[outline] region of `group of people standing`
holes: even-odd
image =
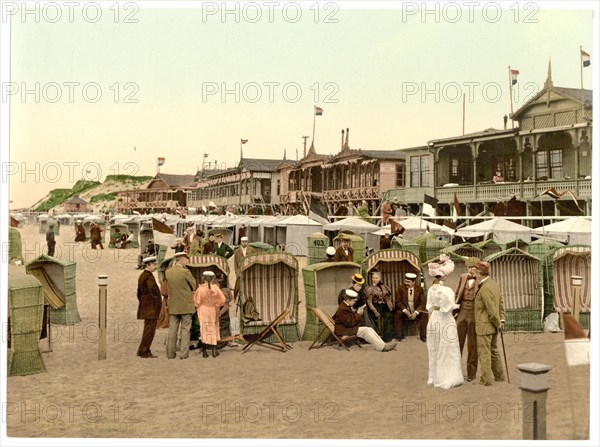
[[[505,313],[503,299],[499,286],[490,276],[490,264],[475,258],[467,258],[468,273],[461,275],[456,291],[445,285],[446,278],[454,271],[454,263],[443,253],[437,262],[429,263],[429,275],[435,278],[425,297],[425,290],[417,282],[417,274],[406,272],[403,284],[399,286],[394,298],[390,287],[383,283],[383,275],[376,271],[371,274],[371,284],[363,288],[366,279],[360,274],[355,274],[349,287],[339,292],[338,299],[339,306],[334,317],[336,335],[343,336],[353,335],[366,340],[378,350],[383,352],[393,350],[398,342],[405,338],[405,327],[410,320],[418,323],[420,340],[427,343],[429,361],[428,384],[442,388],[449,388],[463,384],[465,378],[469,383],[475,379],[478,367],[481,371],[479,383],[490,387],[494,381],[504,381],[504,373],[498,346],[498,334],[504,330]],[[465,344],[467,348],[467,376],[463,377],[461,359]]]
[[[214,283],[215,276],[214,272],[207,270],[202,273],[203,282],[198,285],[190,270],[186,268],[190,258],[188,254],[184,252],[175,253],[175,264],[165,272],[168,289],[168,295],[165,307],[168,317],[167,358],[172,359],[176,358],[177,345],[179,340],[180,360],[189,358],[190,343],[193,315],[197,314],[200,325],[201,343],[203,357],[209,357],[208,350],[210,349],[213,357],[218,357],[217,345],[220,340],[220,310],[227,302],[225,295],[219,286]],[[157,265],[156,257],[149,257],[144,259],[145,267],[138,280],[138,290],[137,294],[139,303],[137,318],[144,320],[144,328],[137,355],[143,358],[157,358],[151,351],[151,345],[154,338],[163,303],[161,291],[153,275]]]

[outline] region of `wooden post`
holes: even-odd
[[[527,363],[525,364],[518,364],[517,367],[521,372],[521,383],[523,412],[521,416],[523,421],[522,427],[522,439],[527,440],[546,440],[546,410],[547,392],[549,388],[548,379],[548,373],[552,366],[536,363]]]
[[[106,360],[106,339],[107,317],[107,295],[108,275],[98,274],[99,296],[99,318],[98,316],[99,329],[98,360]]]

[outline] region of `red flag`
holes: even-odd
[[[455,191],[454,196],[453,216],[452,222],[457,222],[459,216],[462,216],[462,213],[460,203],[457,196],[457,194]]]
[[[578,201],[578,200],[574,193],[570,190],[566,190],[562,192],[558,192],[555,188],[550,188],[548,189],[539,195],[547,195],[551,197],[556,200],[561,198],[566,195],[569,195],[573,200],[578,210],[581,212],[583,211],[580,207]]]

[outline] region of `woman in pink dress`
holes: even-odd
[[[226,299],[223,293],[217,285],[211,284],[215,275],[210,271],[206,271],[202,273],[204,283],[198,286],[194,295],[194,299],[197,309],[198,318],[200,323],[200,330],[202,345],[202,354],[204,358],[208,358],[207,347],[210,346],[213,358],[219,355],[217,351],[217,344],[220,339],[219,312],[219,308],[225,304]]]

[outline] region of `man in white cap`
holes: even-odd
[[[157,356],[152,353],[150,348],[155,335],[158,320],[160,313],[162,303],[162,299],[159,287],[153,274],[157,267],[157,260],[155,256],[142,259],[145,267],[138,280],[137,295],[139,303],[137,313],[137,318],[145,321],[141,341],[136,355],[143,358],[156,358]]]
[[[417,274],[408,272],[405,276],[404,284],[399,285],[396,294],[394,321],[396,330],[396,337],[399,341],[405,338],[404,333],[404,325],[411,321],[418,321],[419,325],[419,333],[421,341],[426,342],[428,318],[428,314],[426,310],[426,300],[425,293],[422,287],[416,283],[417,279]]]
[[[336,249],[332,246],[328,246],[326,250],[326,256],[327,256],[324,262],[335,262],[334,259],[336,253]]]
[[[347,289],[345,298],[339,306],[334,316],[335,326],[335,334],[339,336],[351,336],[355,335],[365,340],[374,346],[375,350],[383,352],[394,350],[397,343],[396,341],[391,342],[386,344],[372,328],[364,326],[360,327],[359,325],[366,306],[366,304],[358,308],[358,310],[354,310],[353,306],[358,298],[358,294],[355,290]]]
[[[247,256],[255,252],[253,247],[249,246],[249,242],[248,237],[244,236],[240,240],[241,245],[235,250],[234,255],[234,264],[236,275],[238,275],[240,270],[242,260]]]
[[[189,358],[190,335],[192,320],[192,316],[196,310],[193,295],[196,288],[196,281],[192,274],[186,267],[189,260],[189,255],[183,251],[175,255],[176,262],[174,266],[169,269],[165,273],[169,288],[168,308],[169,312],[169,329],[167,343],[167,357],[173,360],[176,356],[176,343],[180,325],[181,325],[181,347],[180,358],[185,359]]]

